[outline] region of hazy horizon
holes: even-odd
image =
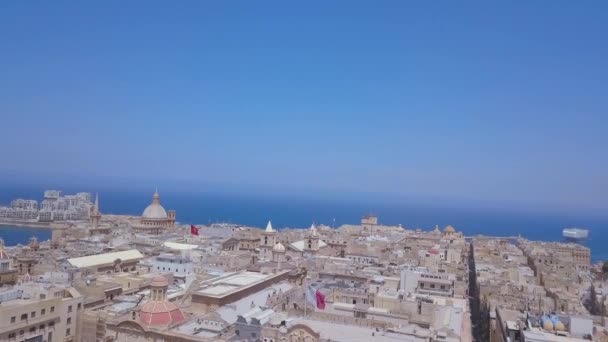
[[[0,137],[3,152],[0,174],[5,182],[14,179],[47,181],[144,183],[148,186],[201,184],[232,191],[275,191],[323,194],[336,197],[363,194],[379,198],[520,208],[528,210],[591,212],[605,215],[608,211],[608,119],[605,86],[608,82],[608,47],[605,43],[607,2],[495,3],[461,4],[388,1],[378,5],[355,1],[291,3],[216,3],[184,2],[179,6],[154,6],[147,2],[108,2],[89,4],[63,2],[41,3],[9,2],[0,4],[0,28],[3,38],[0,108],[4,129]]]
[[[8,205],[13,198],[9,194],[17,194],[41,201],[44,190],[51,189],[63,190],[67,194],[83,191],[99,194],[103,204],[106,194],[137,193],[142,203],[146,203],[157,188],[163,198],[171,197],[196,196],[204,195],[216,198],[250,199],[255,200],[269,199],[274,200],[313,201],[331,203],[343,203],[347,205],[367,205],[369,209],[360,213],[361,215],[373,213],[375,208],[395,207],[402,206],[421,209],[468,210],[490,213],[495,213],[555,217],[583,217],[588,216],[592,219],[608,220],[608,211],[596,208],[580,208],[521,201],[495,201],[479,198],[463,198],[420,195],[419,196],[390,193],[337,190],[283,186],[175,181],[157,181],[137,179],[97,178],[77,179],[64,179],[56,177],[45,179],[0,178],[0,205]]]

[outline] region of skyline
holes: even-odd
[[[84,5],[64,3],[40,4],[34,8],[20,3],[0,4],[0,26],[6,51],[0,58],[6,72],[0,80],[0,110],[7,128],[0,137],[0,145],[13,147],[4,152],[0,174],[23,179],[74,179],[127,182],[137,180],[152,184],[227,184],[231,187],[290,189],[315,192],[348,193],[368,192],[401,197],[459,199],[496,203],[537,203],[547,207],[608,210],[608,158],[605,152],[608,102],[602,91],[608,77],[608,47],[601,43],[608,26],[602,16],[608,6],[600,2],[578,3],[552,2],[552,6],[503,4],[454,7],[387,2],[380,8],[357,2],[301,5],[276,3],[227,5],[190,3],[182,8],[163,8],[136,3],[109,3]]]

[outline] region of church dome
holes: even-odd
[[[450,225],[449,225],[445,228],[444,232],[449,233],[455,233],[455,231],[454,227],[453,227]]]
[[[283,244],[279,242],[280,243],[275,244],[274,248],[273,246],[273,251],[276,252],[285,252],[286,250]]]
[[[154,277],[150,285],[151,289],[151,299],[142,306],[139,317],[140,322],[148,326],[156,326],[165,327],[184,321],[186,317],[179,307],[166,299],[166,290],[168,286],[168,282],[166,278],[162,276]]]
[[[155,192],[153,196],[153,202],[148,206],[147,206],[142,215],[143,218],[148,219],[167,219],[167,213],[163,207],[160,203],[160,197],[158,192]]]
[[[184,321],[186,317],[177,305],[171,302],[165,300],[163,301],[150,301],[144,304],[140,312],[140,316],[139,318],[141,322],[149,326],[167,326]]]
[[[158,276],[153,278],[151,284],[152,287],[164,287],[168,286],[168,282],[167,280],[164,276],[160,276],[160,275]]]

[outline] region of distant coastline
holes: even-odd
[[[53,227],[51,227],[51,223],[47,222],[26,221],[22,221],[14,220],[16,221],[8,220],[0,220],[0,226],[9,226],[36,228],[47,228],[49,229]]]

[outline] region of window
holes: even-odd
[[[15,339],[16,337],[16,333],[9,333],[8,336],[9,339]]]
[[[50,312],[53,313],[55,311],[55,307],[53,306],[50,308]]]
[[[66,336],[69,336],[71,333],[71,329],[69,328],[67,329],[66,330]]]
[[[433,290],[435,288],[435,284],[431,284],[430,286]]]
[[[71,317],[68,317],[66,323],[67,324],[71,324]]]
[[[45,329],[45,325],[43,324],[39,326],[40,331],[41,330],[44,330]]]
[[[19,334],[22,335],[24,335],[24,330],[20,330]]]
[[[36,327],[31,327],[29,330],[30,334],[31,333],[36,331]]]
[[[30,315],[32,319],[33,318],[36,316],[36,312],[34,311],[33,313],[32,311]]]
[[[55,323],[56,322],[53,321],[49,322],[49,327],[54,327]]]
[[[27,314],[22,314],[21,317],[21,321],[26,320],[27,320],[28,316],[27,318]]]
[[[71,313],[72,311],[72,305],[69,305],[68,308],[68,313]]]
[[[77,309],[80,310],[82,306],[82,303],[78,303],[77,305]],[[129,282],[129,286],[130,288],[130,284]]]
[[[425,284],[423,283],[421,283],[420,286],[421,289],[423,289]]]
[[[45,315],[46,311],[46,310],[44,307],[41,311],[41,315]]]
[[[15,323],[16,321],[16,317],[14,316],[12,316],[10,321],[11,323]]]

